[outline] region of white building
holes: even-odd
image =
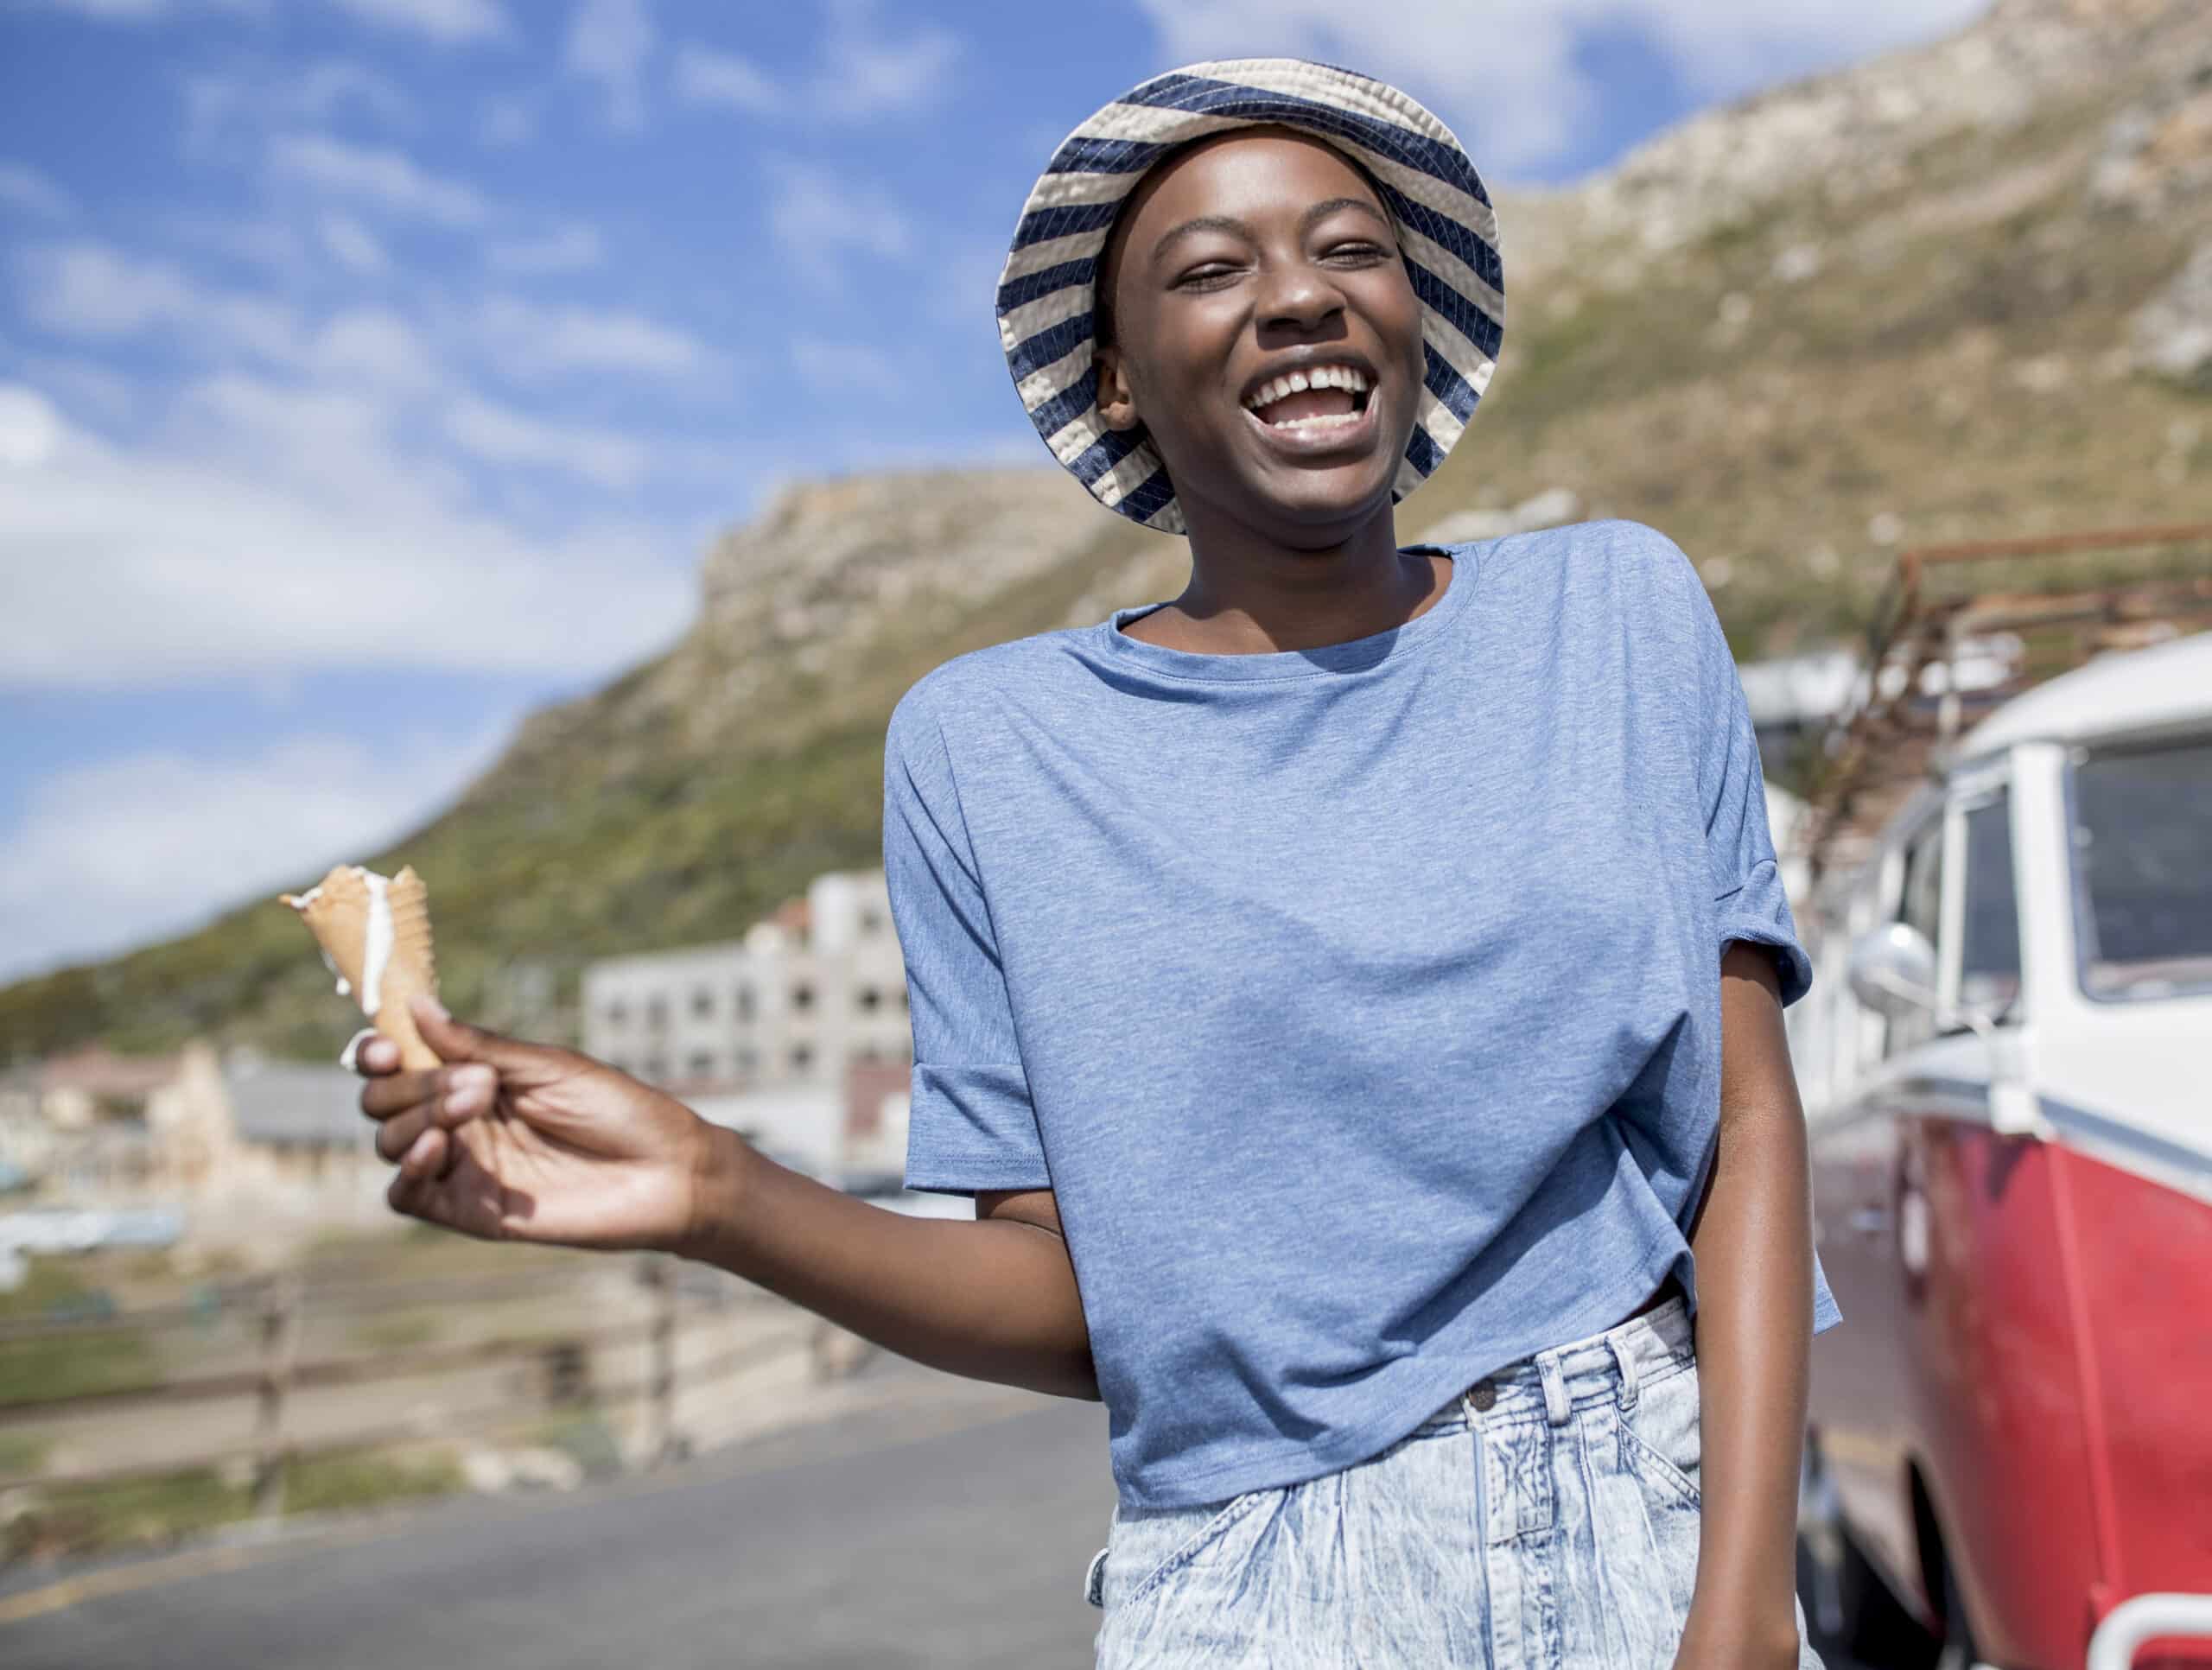
[[[912,1061],[903,958],[891,916],[884,873],[877,870],[818,875],[805,893],[738,940],[602,960],[587,966],[582,977],[582,1039],[585,1051],[651,1083],[719,1089],[793,1083],[842,1088],[851,1064]]]

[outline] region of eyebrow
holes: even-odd
[[[1156,266],[1170,244],[1188,234],[1204,231],[1217,231],[1237,236],[1250,243],[1257,241],[1249,225],[1237,219],[1221,215],[1198,215],[1167,231],[1154,245],[1149,259]],[[1297,226],[1301,237],[1320,220],[1335,213],[1349,208],[1361,211],[1388,228],[1390,223],[1373,204],[1360,197],[1339,196],[1316,202],[1302,213]]]

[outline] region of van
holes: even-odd
[[[1811,1143],[1815,1247],[1847,1324],[1815,1339],[1801,1524],[1814,1575],[1807,1606],[1840,1651],[1874,1667],[1990,1664],[2018,1670],[2212,1669],[2212,631],[2094,660],[2012,695],[1929,763],[1849,869],[1822,876],[1800,915],[1816,980],[1786,1017]]]

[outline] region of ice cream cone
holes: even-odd
[[[425,885],[410,867],[404,867],[389,882],[387,893],[392,924],[392,940],[380,987],[380,1006],[372,1019],[377,1029],[400,1044],[404,1067],[435,1067],[441,1060],[421,1038],[407,1004],[415,994],[436,995],[436,975]]]
[[[407,1006],[416,992],[436,995],[436,977],[425,886],[410,866],[387,881],[357,866],[340,865],[304,895],[282,894],[280,901],[296,911],[322,948],[326,961],[340,980],[340,993],[353,996],[377,1029],[398,1045],[405,1069],[434,1069],[441,1060],[421,1038]]]

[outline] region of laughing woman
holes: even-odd
[[[386,1043],[358,1053],[399,1210],[479,1235],[674,1249],[738,1272],[901,1354],[957,1372],[1106,1403],[1117,1505],[1085,1578],[1101,1667],[1818,1667],[1793,1588],[1794,1520],[1811,1334],[1840,1321],[1811,1246],[1805,1137],[1781,1018],[1812,977],[1777,875],[1749,713],[1715,613],[1681,549],[1639,524],[1592,523],[1471,543],[1398,545],[1393,512],[1459,440],[1495,365],[1503,314],[1495,216],[1452,133],[1402,91],[1331,65],[1268,58],[1192,66],[1135,87],[1070,135],[1025,204],[997,296],[1001,333],[1022,403],[1057,458],[1110,511],[1190,543],[1191,577],[1178,598],[955,657],[913,685],[890,719],[885,763],[885,867],[908,975],[914,1040],[908,1183],[976,1198],[973,1223],[901,1217],[823,1189],[601,1063],[422,1014],[445,1069],[403,1074]]]

